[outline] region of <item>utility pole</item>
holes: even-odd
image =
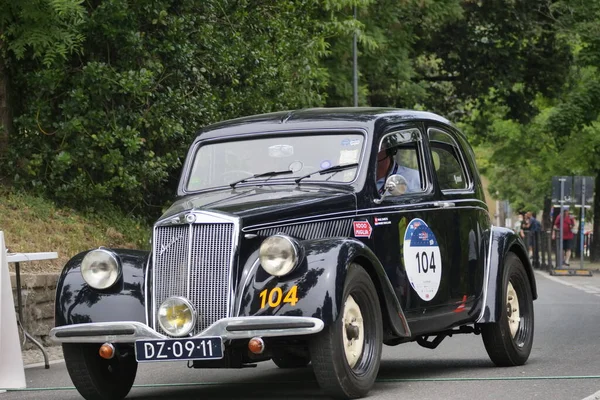
[[[358,73],[357,68],[358,70],[357,59],[357,33],[355,29],[353,40],[353,89],[354,103],[354,107],[358,107]],[[357,8],[354,4],[354,16],[355,22],[357,19]]]

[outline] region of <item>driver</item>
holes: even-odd
[[[378,192],[381,196],[385,191],[385,183],[388,177],[392,175],[402,175],[405,179],[408,185],[407,192],[421,191],[420,182],[419,171],[417,170],[398,165],[394,157],[397,149],[389,148],[380,150],[377,156],[377,168],[376,177],[377,181],[376,183]]]

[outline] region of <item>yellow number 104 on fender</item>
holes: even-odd
[[[283,303],[288,303],[292,305],[290,306],[295,306],[298,301],[297,292],[297,286],[293,285],[285,294],[281,287],[277,287],[270,289],[266,289],[260,292],[259,296],[261,301],[261,309],[267,307],[267,305],[270,307],[276,307]]]

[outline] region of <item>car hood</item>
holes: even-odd
[[[260,186],[244,187],[214,191],[185,196],[174,203],[159,220],[161,221],[190,210],[219,212],[237,216],[242,219],[245,226],[261,223],[272,222],[339,212],[356,211],[356,198],[353,188],[349,187],[317,186],[307,186],[274,185],[272,186]]]

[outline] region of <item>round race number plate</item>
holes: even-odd
[[[404,254],[404,262],[408,278],[412,287],[422,300],[428,301],[432,300],[438,292],[440,284],[442,269],[442,261],[439,246],[436,238],[432,231],[423,220],[417,218],[410,221],[405,233],[403,246]]]

